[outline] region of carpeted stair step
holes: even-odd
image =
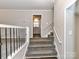
[[[25,58],[27,59],[28,58],[38,58],[36,59],[41,58],[51,57],[55,58],[56,57],[57,59],[57,55],[49,54],[42,54],[44,55],[40,54],[39,55],[37,54],[35,55],[29,55]]]
[[[25,55],[28,57],[33,57],[31,56],[36,57],[42,56],[40,57],[45,56],[51,56],[56,57],[57,53],[55,49],[49,49],[51,48],[47,49],[44,49],[40,50],[42,49],[38,50],[40,49],[35,50],[37,49],[30,50],[26,53],[29,53]]]
[[[31,40],[30,43],[33,44],[51,44],[54,43],[50,40]]]
[[[32,38],[31,37],[30,42],[27,53],[26,54],[26,59],[31,58],[38,58],[36,59],[40,58],[51,57],[57,57],[57,53],[55,49],[54,40],[54,38],[52,37],[48,38]]]
[[[38,50],[40,49],[36,50],[37,49],[33,50],[30,49],[28,52],[28,54],[51,54],[52,53],[56,55],[57,53],[55,49],[51,49],[53,50],[50,49],[48,49],[40,50],[42,49]]]
[[[55,48],[55,45],[47,44],[30,44],[29,47],[33,48],[34,47],[38,47],[36,48],[43,47],[51,47]]]
[[[31,48],[33,47],[28,47],[28,49],[32,51],[35,50],[37,51],[42,50],[50,50],[48,49],[53,50],[56,48],[50,47],[35,47]]]
[[[30,40],[50,40],[47,38],[41,38],[38,37],[34,38],[30,38]]]

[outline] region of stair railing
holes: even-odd
[[[0,59],[9,59],[10,58],[11,59],[11,55],[12,57],[16,52],[17,51],[24,45],[27,40],[27,33],[26,35],[27,31],[26,33],[27,28],[25,27],[16,26],[6,25],[0,24]]]
[[[53,23],[51,23],[47,25],[43,30],[47,32],[49,31],[47,30],[51,29],[53,32]],[[46,32],[46,34],[47,34],[47,33]]]

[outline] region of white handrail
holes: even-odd
[[[0,27],[5,28],[26,28],[24,27],[18,26],[8,25],[4,24],[0,24]]]
[[[56,36],[59,43],[62,44],[62,39],[61,41],[57,34],[55,27],[53,27],[54,31],[54,33]]]
[[[6,25],[6,24],[0,24],[0,31],[2,31],[0,35],[1,35],[1,39],[2,39],[2,37],[4,37],[3,35],[5,35],[5,38],[7,38],[7,39],[5,39],[7,42],[4,44],[7,45],[6,48],[7,48],[6,50],[8,54],[8,51],[7,51],[8,47],[7,46],[8,46],[8,44],[9,44],[9,46],[12,46],[12,48],[14,47],[17,41],[13,41],[13,40],[17,40],[18,37],[19,37],[20,40],[18,40],[19,46],[17,47],[17,50],[16,47],[14,49],[16,50],[14,52],[11,52],[11,54],[9,55],[6,54],[7,56],[6,56],[7,59],[12,59],[16,57],[18,53],[25,47],[27,46],[27,44],[29,42],[29,28],[28,27],[14,26],[14,25]],[[9,39],[10,40],[10,43],[8,43],[8,41],[7,40],[8,39],[8,34],[9,34],[9,38],[15,38],[15,39],[12,40],[12,39]],[[25,41],[21,44],[21,37],[23,38],[25,38]],[[5,30],[1,29],[4,28]],[[8,28],[9,28],[9,31],[8,31]],[[0,43],[3,43],[3,42],[0,42]],[[14,44],[14,45],[11,45],[11,44]],[[1,58],[4,56],[1,56]],[[21,31],[20,29],[22,29]],[[4,34],[1,34],[4,33]],[[23,36],[20,36],[23,35]],[[7,30],[5,31],[5,30]],[[18,36],[18,35],[20,35]],[[11,43],[11,42],[13,42]],[[10,52],[10,50],[9,51]],[[3,30],[3,31],[2,30]],[[22,31],[23,30],[23,31]],[[3,31],[4,31],[4,32]],[[16,37],[16,38],[15,37]],[[15,42],[15,43],[14,43]],[[8,43],[8,44],[7,43]],[[17,44],[18,45],[18,44]],[[10,48],[9,48],[10,49]],[[12,50],[12,49],[11,50]],[[4,50],[3,50],[4,51]],[[24,53],[24,52],[23,52]],[[0,53],[1,54],[1,53]],[[23,56],[23,55],[22,55]]]
[[[53,27],[52,23],[50,24],[43,29],[45,30],[50,27],[52,30],[53,28]]]

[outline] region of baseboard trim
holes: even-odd
[[[57,58],[60,59],[61,59],[60,53],[59,52],[58,47],[56,42],[54,42],[56,48],[55,48],[57,52]]]

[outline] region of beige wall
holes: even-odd
[[[75,32],[76,30],[76,59],[79,59],[79,15],[76,15],[75,26],[76,26],[75,30],[76,28]]]
[[[60,59],[64,59],[65,58],[66,59],[66,54],[65,56],[64,50],[66,52],[65,48],[66,49],[65,45],[66,47],[66,36],[65,38],[66,34],[64,30],[66,28],[65,25],[66,25],[64,21],[66,20],[65,17],[64,10],[65,12],[66,7],[70,4],[76,0],[60,0],[62,1],[58,0],[55,0],[55,1],[54,5],[55,3],[54,8],[54,27],[56,32],[57,32],[58,37],[57,40],[59,38],[61,42],[62,40],[62,43],[56,47],[58,47],[62,49],[58,49],[58,51],[60,55],[61,56],[57,58]],[[56,41],[57,44],[60,42]],[[64,43],[64,41],[65,41],[65,42]],[[60,51],[61,51],[61,52],[60,53]]]
[[[53,11],[51,10],[21,10],[7,9],[0,9],[0,24],[8,24],[22,26],[26,26],[30,27],[30,37],[32,37],[33,31],[33,25],[32,16],[35,15],[42,15],[41,22],[41,35],[42,37],[46,37],[46,33],[47,35],[50,30],[51,32],[51,29],[48,25],[52,23],[53,23]],[[47,26],[49,28],[47,31]]]
[[[75,40],[76,46],[75,44],[76,52],[76,59],[79,59],[79,1],[77,1],[76,5],[76,9],[75,22],[75,34],[76,42]]]

